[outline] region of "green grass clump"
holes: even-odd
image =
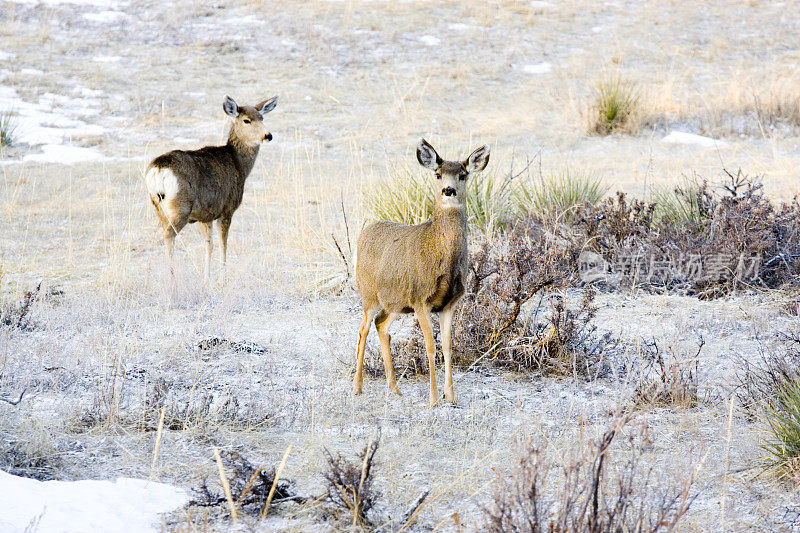
[[[596,117],[590,132],[602,135],[607,135],[619,131],[633,132],[635,125],[633,119],[639,104],[639,96],[634,86],[618,77],[605,77],[598,85],[594,112]]]
[[[666,222],[670,222],[678,225],[697,224],[701,223],[705,217],[702,201],[703,195],[700,184],[687,180],[677,187],[673,188],[659,188],[654,191],[652,200],[656,205],[655,215],[657,219]]]
[[[426,174],[411,171],[407,169],[396,169],[394,177],[381,182],[373,192],[366,197],[366,208],[371,218],[375,220],[386,220],[408,225],[418,224],[429,219],[433,210],[434,196],[433,177]]]
[[[766,421],[768,425],[768,440],[761,446],[767,453],[765,459],[767,467],[783,478],[792,478],[800,482],[800,382],[790,380],[780,392],[775,406],[767,408]]]
[[[430,172],[420,171],[416,172],[405,168],[395,171],[395,176],[380,183],[373,193],[366,197],[366,207],[370,218],[374,220],[387,220],[409,225],[419,224],[431,218],[435,197],[435,180]],[[469,223],[475,228],[485,231],[490,231],[503,225],[515,216],[512,194],[511,179],[493,172],[471,176],[467,183],[467,212]]]
[[[15,113],[11,111],[0,112],[0,147],[9,147],[14,145],[17,139],[16,132],[17,132],[18,124]]]
[[[556,217],[568,219],[573,212],[587,202],[592,204],[596,203],[607,193],[608,189],[597,174],[589,173],[580,173],[566,169],[538,178],[531,178],[521,181],[515,192],[516,202],[519,210],[525,213],[537,215],[544,218]]]

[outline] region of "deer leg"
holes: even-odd
[[[164,237],[167,263],[170,287],[174,288],[174,276],[173,257],[175,237],[188,222],[188,214],[184,215],[179,215],[171,219],[164,217],[162,223]]]
[[[397,317],[397,313],[389,313],[382,309],[378,314],[375,319],[376,328],[379,336],[381,347],[381,351],[384,364],[388,388],[394,393],[401,396],[401,392],[397,386],[391,358],[390,345],[391,337],[387,330],[391,324]]]
[[[227,251],[227,244],[228,234],[231,223],[231,217],[227,216],[224,216],[217,220],[217,227],[219,234],[221,244],[222,274],[223,285],[225,281],[225,270]]]
[[[364,307],[362,323],[359,330],[359,335],[357,349],[356,369],[353,384],[353,390],[355,394],[361,394],[362,390],[363,376],[363,361],[366,342],[370,327],[370,324],[378,309],[368,309]]]
[[[430,319],[430,309],[426,307],[424,308],[420,307],[415,309],[415,314],[424,336],[427,356],[429,364],[430,384],[429,402],[431,406],[435,406],[438,402],[438,398],[435,373],[435,344]]]
[[[455,404],[456,402],[452,378],[452,341],[451,334],[453,310],[453,305],[447,305],[440,313],[440,326],[442,342],[442,349],[445,367],[445,401]]]
[[[198,222],[202,234],[206,245],[206,251],[204,265],[204,272],[203,276],[205,285],[209,285],[210,281],[210,266],[213,248],[211,232],[211,223],[202,222]]]

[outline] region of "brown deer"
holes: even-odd
[[[276,107],[278,100],[277,95],[255,106],[238,106],[231,97],[226,96],[223,105],[224,112],[233,119],[226,145],[220,146],[209,146],[193,151],[175,150],[157,157],[148,165],[145,177],[145,184],[152,203],[156,210],[163,232],[166,247],[167,261],[171,278],[173,273],[172,260],[175,237],[187,223],[198,222],[206,244],[206,253],[204,269],[204,280],[208,284],[212,250],[211,225],[216,220],[222,247],[222,265],[226,263],[227,239],[233,213],[242,202],[245,181],[254,165],[262,141],[272,141],[272,135],[267,129],[263,121],[264,115]]]
[[[381,220],[366,227],[358,238],[355,262],[357,289],[362,299],[363,319],[359,332],[354,392],[361,394],[364,350],[372,319],[377,329],[389,389],[399,395],[391,360],[389,327],[399,314],[414,312],[424,336],[430,376],[430,406],[436,405],[438,401],[435,373],[435,343],[431,326],[430,312],[439,312],[445,369],[445,400],[455,404],[451,367],[451,325],[454,305],[463,294],[468,263],[466,199],[466,183],[471,174],[483,170],[488,163],[490,150],[485,145],[477,149],[464,161],[444,161],[427,141],[421,139],[416,151],[417,159],[422,166],[434,172],[436,181],[434,209],[431,220],[414,226],[408,226]]]

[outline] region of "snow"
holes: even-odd
[[[51,162],[65,164],[71,164],[88,161],[95,161],[104,159],[103,154],[96,150],[89,148],[56,144],[48,144],[42,146],[43,153],[29,154],[22,158],[26,161],[47,162]]]
[[[27,531],[35,531],[39,533],[64,532],[76,533],[101,531],[134,532],[159,531],[161,523],[160,514],[177,509],[188,502],[188,496],[182,489],[161,483],[128,478],[119,478],[114,481],[106,480],[56,481],[40,481],[16,476],[0,471],[0,492],[3,496],[3,505],[0,511],[0,531],[11,533]]]
[[[109,7],[118,7],[123,5],[127,5],[127,3],[114,0],[10,0],[16,3],[23,4],[32,4],[36,5],[40,4],[52,6],[65,4],[111,8]]]
[[[533,74],[540,74],[549,73],[552,69],[552,65],[548,62],[539,62],[541,63],[531,64],[521,66],[521,70],[526,73]]]
[[[118,56],[97,56],[93,58],[94,61],[104,63],[111,63],[118,62],[122,60],[122,57]]]
[[[674,131],[666,135],[662,140],[662,142],[675,144],[692,145],[703,147],[711,147],[724,145],[728,144],[725,141],[695,134],[678,131]]]
[[[102,135],[106,130],[102,126],[87,123],[79,119],[66,117],[65,113],[80,116],[89,116],[99,114],[98,104],[95,100],[69,97],[52,93],[44,93],[36,104],[22,100],[14,88],[0,85],[0,111],[10,111],[15,115],[18,125],[17,132],[19,140],[33,146],[61,144],[64,140],[72,137]]]
[[[125,17],[125,15],[123,12],[114,10],[107,10],[94,13],[85,13],[82,15],[84,19],[94,22],[101,23],[110,23],[115,22]]]
[[[422,43],[428,46],[436,46],[440,44],[440,39],[434,36],[428,35],[424,35],[426,36],[421,36],[419,39]]]
[[[15,54],[8,52],[0,50],[0,61],[4,61],[12,59],[15,57]]]
[[[530,6],[535,9],[547,9],[557,7],[553,3],[545,1],[531,1]]]

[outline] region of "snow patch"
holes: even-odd
[[[530,2],[529,6],[535,9],[548,9],[556,7],[553,3],[545,1],[537,1],[535,0]]]
[[[94,149],[81,147],[56,144],[49,144],[41,146],[43,153],[31,154],[26,155],[23,159],[24,161],[47,162],[66,164],[72,164],[82,162],[99,160],[104,159],[103,154]]]
[[[32,68],[22,68],[19,72],[23,75],[35,76],[39,76],[44,74],[43,70]]]
[[[19,96],[14,88],[0,85],[0,111],[10,110],[15,116],[18,124],[17,133],[20,141],[33,145],[59,144],[66,138],[81,136],[102,135],[106,131],[102,126],[89,124],[81,120],[67,117],[64,113],[69,113],[75,116],[99,115],[98,103],[93,100],[70,98],[66,96],[52,93],[46,93],[40,96],[38,103],[25,102]]]
[[[674,131],[662,138],[662,142],[674,144],[692,145],[704,147],[711,147],[725,145],[728,143],[722,140],[690,133],[677,131]]]
[[[26,4],[37,5],[41,4],[50,6],[67,4],[72,5],[91,6],[105,8],[119,7],[127,5],[127,2],[120,2],[116,0],[9,0],[12,2],[20,4]]]
[[[120,62],[123,58],[119,56],[96,56],[92,59],[96,62],[105,63],[111,63]]]
[[[119,478],[114,481],[107,480],[55,481],[40,481],[16,476],[0,471],[0,493],[4,496],[3,509],[0,513],[0,531],[9,532],[35,531],[42,533],[69,531],[73,533],[102,531],[131,532],[159,531],[161,523],[160,515],[185,505],[189,498],[185,491],[176,487],[160,483],[128,478]]]
[[[83,13],[83,18],[92,22],[103,23],[112,23],[117,21],[125,17],[125,13],[120,11],[112,10],[107,10],[94,13]]]
[[[476,27],[476,26],[463,23],[450,23],[449,25],[448,23],[448,28],[455,31],[466,31],[477,28]]]
[[[4,61],[12,59],[16,56],[15,55],[14,53],[4,51],[0,51],[0,61]]]
[[[428,35],[424,35],[426,36],[421,36],[419,39],[422,43],[428,46],[436,46],[440,44],[440,39],[434,36]]]
[[[522,65],[520,68],[523,72],[531,74],[543,74],[551,72],[553,66],[548,62],[541,62],[534,64]]]

